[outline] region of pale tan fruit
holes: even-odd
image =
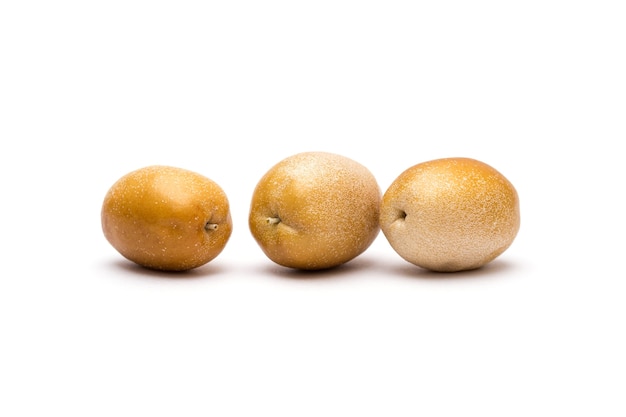
[[[373,242],[380,230],[378,223],[381,193],[375,178],[367,168],[353,160],[340,155],[324,152],[303,152],[289,157],[277,163],[260,179],[253,193],[249,215],[249,226],[253,236],[263,251],[271,260],[280,265],[297,269],[310,270],[326,269],[346,263],[364,252]]]
[[[435,271],[448,272],[467,270],[478,268],[490,262],[504,252],[512,243],[518,232],[520,225],[519,199],[516,189],[501,173],[485,163],[469,158],[445,158],[418,164],[401,173],[384,193],[381,206],[380,226],[384,235],[394,250],[407,261],[423,268]]]
[[[176,167],[162,166],[149,166],[130,172],[114,183],[105,196],[101,212],[102,229],[106,238],[115,249],[128,259],[147,268],[168,271],[185,271],[204,265],[213,259],[223,250],[232,232],[232,223],[227,196],[217,183],[197,173]]]

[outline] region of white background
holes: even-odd
[[[625,225],[623,143],[626,133],[626,7],[622,1],[219,1],[6,1],[0,4],[0,159],[2,268],[0,272],[0,416],[32,416],[626,416],[626,275],[623,270]],[[522,227],[513,245],[488,267],[470,273],[430,274],[407,263],[393,252],[382,234],[362,256],[330,273],[302,274],[277,266],[265,257],[248,232],[247,217],[252,188],[267,169],[286,156],[309,149],[335,152],[357,160],[372,171],[384,191],[400,172],[417,163],[440,157],[467,156],[489,163],[510,179],[521,196]],[[224,252],[211,263],[186,275],[154,273],[130,265],[103,239],[99,212],[105,192],[123,173],[150,164],[168,164],[195,170],[217,181],[229,195],[235,230]]]

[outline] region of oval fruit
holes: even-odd
[[[340,265],[353,259],[365,251],[375,239],[380,230],[378,222],[381,192],[376,180],[367,168],[353,160],[340,155],[323,152],[303,152],[289,157],[277,163],[260,179],[253,193],[249,215],[249,229],[263,251],[271,260],[280,265],[297,269],[310,270],[326,269]]]
[[[444,158],[421,163],[407,169],[397,177],[383,195],[380,220],[381,230],[394,250],[407,261],[423,268],[435,271],[448,272],[467,270],[478,268],[490,262],[504,252],[512,243],[518,232],[520,225],[519,199],[516,189],[500,172],[485,163],[469,158]]]
[[[149,166],[130,172],[114,183],[105,196],[101,213],[102,229],[107,240],[124,257],[146,268],[169,271],[185,271],[204,265],[213,259],[223,250],[232,233],[232,223],[227,196],[217,183],[197,173],[180,168],[167,166]]]

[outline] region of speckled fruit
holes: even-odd
[[[109,190],[102,205],[101,218],[104,235],[113,247],[126,258],[138,264],[151,269],[170,271],[185,271],[204,265],[213,259],[223,250],[232,232],[232,223],[227,196],[218,184],[200,174],[180,168],[165,166],[149,166],[129,173],[118,180]]]
[[[305,152],[293,155],[274,165],[259,181],[254,191],[249,214],[249,226],[253,236],[263,251],[271,260],[280,265],[297,269],[310,270],[326,269],[346,263],[364,252],[373,242],[380,230],[378,225],[381,191],[374,176],[366,167],[344,156],[323,152]]]
[[[512,243],[520,228],[520,214],[518,194],[512,184],[499,172],[485,163],[469,158],[445,158],[417,164],[403,172],[384,193],[381,205],[380,225],[383,233],[394,250],[407,261],[423,268],[435,271],[448,272],[467,270],[478,268],[490,262],[504,252]]]

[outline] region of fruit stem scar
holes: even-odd
[[[267,219],[267,223],[271,225],[277,224],[280,223],[281,219],[277,217],[268,217]]]
[[[211,223],[207,223],[205,226],[205,228],[207,231],[212,230],[217,230],[218,228],[218,224]]]

